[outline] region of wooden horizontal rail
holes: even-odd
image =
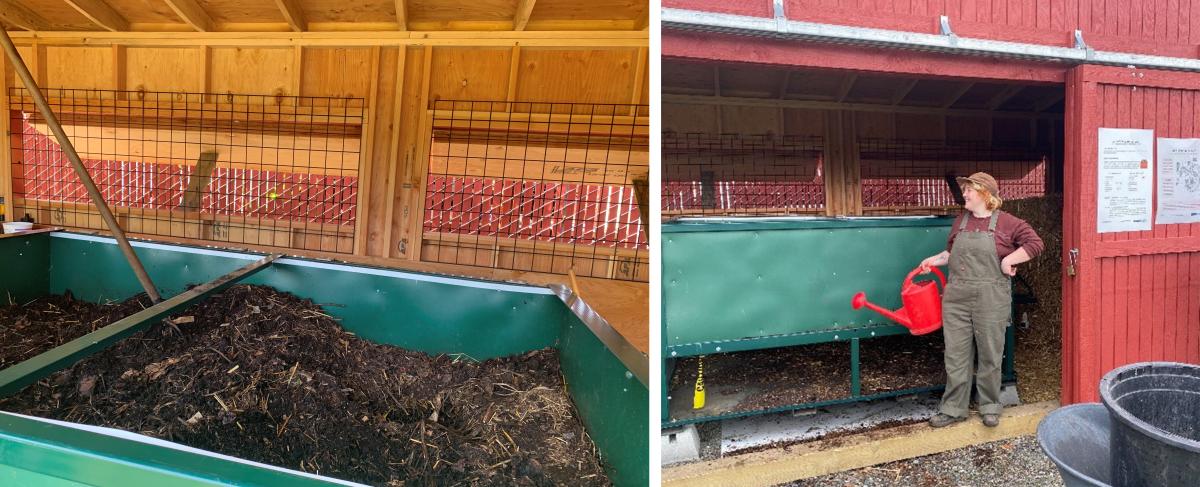
[[[1190,237],[1176,237],[1100,242],[1096,243],[1096,256],[1101,258],[1124,257],[1147,255],[1160,255],[1164,254],[1200,252],[1200,235]]]
[[[595,246],[538,240],[530,240],[507,237],[484,236],[441,232],[424,232],[423,237],[426,243],[452,247],[457,246],[464,248],[479,250],[499,249],[508,250],[512,249],[529,252],[534,251],[564,256],[601,257],[611,256],[632,258],[641,257],[648,260],[649,256],[649,251],[645,249],[634,249],[600,246]]]
[[[160,97],[142,100],[110,98],[115,94],[128,95],[137,92],[122,92],[79,90],[80,97],[50,97],[47,101],[59,117],[122,117],[127,120],[164,119],[176,120],[187,119],[202,119],[202,114],[225,121],[257,122],[261,123],[282,122],[335,125],[365,125],[369,119],[367,107],[323,106],[298,105],[285,103],[249,103],[249,99],[276,100],[270,97],[250,97],[243,95],[233,95],[233,101],[226,101],[225,95],[207,94],[203,96],[216,100],[211,102],[185,101],[174,100],[176,93],[163,93]],[[23,96],[9,96],[9,109],[34,108],[32,97]],[[284,97],[280,100],[295,101],[297,97]],[[106,120],[95,118],[95,124]],[[194,97],[199,94],[181,94]],[[111,96],[106,98],[97,95]]]

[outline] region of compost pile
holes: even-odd
[[[317,304],[261,286],[235,286],[1,402],[2,409],[62,420],[118,428],[250,460],[356,481],[384,485],[608,485],[595,451],[563,389],[557,356],[553,350],[535,351],[522,356],[477,362],[449,356],[433,356],[369,342],[347,332]]]
[[[94,304],[89,302],[76,300],[69,292],[63,295],[46,296],[21,305],[15,304],[0,306],[0,370],[14,365],[142,310],[153,303],[145,296],[117,303]]]
[[[1051,195],[1045,197],[1006,201],[1002,209],[1022,219],[1033,227],[1045,244],[1044,252],[1033,260],[1018,267],[1018,273],[1028,281],[1039,303],[1017,310],[1016,323],[1022,323],[1022,314],[1028,315],[1028,326],[1017,326],[1015,364],[1021,401],[1029,403],[1059,399],[1061,378],[1061,348],[1062,252],[1062,195]]]

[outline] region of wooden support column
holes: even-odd
[[[842,140],[844,145],[842,167],[843,175],[842,184],[844,211],[846,215],[862,215],[863,211],[860,155],[857,140],[856,112],[844,112],[842,119]]]
[[[20,134],[12,134],[11,119],[11,109],[8,98],[8,87],[5,74],[9,63],[4,53],[0,51],[0,131],[3,135],[0,145],[0,195],[4,200],[0,212],[4,217],[4,221],[16,221],[18,218],[12,216],[14,211],[13,186],[13,164],[14,156],[12,151],[16,148],[12,142]]]
[[[843,173],[842,168],[845,158],[842,132],[843,128],[842,119],[846,112],[835,110],[822,111],[824,119],[823,168],[825,181],[825,203],[827,216],[834,216],[846,214],[844,210],[845,204],[843,186]]]
[[[356,210],[354,236],[354,254],[360,256],[366,256],[368,235],[368,222],[371,217],[369,210],[370,194],[372,186],[373,163],[375,148],[375,131],[378,124],[378,97],[381,56],[381,48],[377,46],[371,48],[370,86],[366,99],[366,115],[364,119],[358,176],[358,193],[356,203]]]
[[[429,100],[432,48],[426,45],[423,62],[421,93],[418,113],[419,118],[419,128],[412,152],[416,156],[409,162],[408,169],[411,197],[406,205],[407,221],[400,222],[409,229],[407,233],[409,237],[407,259],[416,261],[420,261],[423,242],[424,207],[429,168],[429,154],[432,135],[432,115],[429,110]]]

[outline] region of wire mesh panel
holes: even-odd
[[[648,141],[649,111],[646,105],[484,102],[440,100],[434,103],[428,177],[426,186],[422,260],[538,272],[564,273],[573,270],[577,275],[641,281],[649,280],[645,196],[639,188],[648,188],[649,170]]]
[[[227,244],[246,244],[341,253],[353,252],[357,205],[359,160],[364,107],[363,99],[161,92],[52,89],[43,91],[64,129],[121,226],[134,235],[194,239]],[[82,230],[106,229],[60,145],[23,87],[9,90],[12,124],[14,217],[26,215],[42,223]]]
[[[755,215],[813,213],[823,213],[825,206],[825,183],[823,177],[823,137],[799,136],[682,134],[665,133],[663,137],[662,204],[664,218],[686,215]]]
[[[918,210],[927,213],[943,212],[958,207],[955,195],[960,189],[952,177],[967,176],[980,170],[996,177],[1004,199],[1017,199],[1044,195],[1048,156],[1046,152],[1024,147],[995,146],[986,142],[954,142],[882,139],[861,139],[858,143],[861,172],[863,206],[865,212],[911,211]]]

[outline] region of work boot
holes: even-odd
[[[999,422],[999,414],[982,414],[982,420],[983,424],[988,427],[994,427],[998,426]]]
[[[941,428],[959,422],[964,421],[967,417],[956,417],[944,414],[945,413],[939,413],[929,420],[929,425],[934,428]]]

